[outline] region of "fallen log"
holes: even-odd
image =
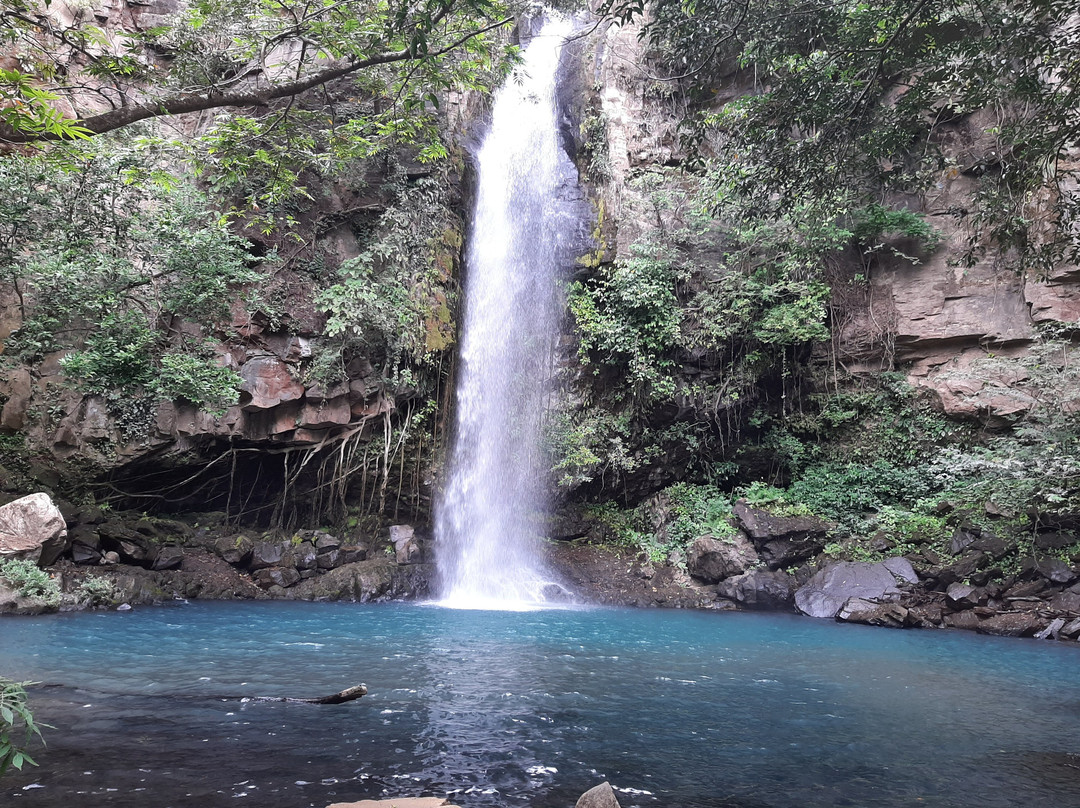
[[[357,700],[368,693],[366,685],[361,683],[336,693],[327,696],[316,698],[270,697],[247,697],[240,699],[244,701],[279,702],[319,704],[339,704]]]

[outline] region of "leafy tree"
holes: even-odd
[[[0,139],[12,144],[69,137],[45,101],[62,99],[76,110],[85,134],[100,134],[147,119],[215,109],[264,107],[280,99],[291,99],[321,87],[327,104],[359,95],[397,96],[393,108],[375,116],[372,128],[405,126],[408,114],[436,101],[434,91],[471,72],[487,54],[483,35],[511,21],[502,5],[490,0],[427,0],[413,4],[365,0],[192,0],[168,20],[140,31],[101,28],[90,16],[77,12],[69,23],[51,7],[51,0],[9,0],[0,14],[0,37],[24,67],[0,74],[0,83],[8,100],[24,99],[22,117],[7,115]],[[326,87],[344,77],[352,83]]]
[[[15,291],[23,323],[5,345],[5,352],[32,363],[51,352],[65,350],[64,369],[85,391],[106,394],[119,390],[132,397],[144,391],[160,398],[183,398],[219,407],[235,399],[236,374],[219,366],[196,331],[177,327],[182,318],[210,333],[229,315],[229,299],[242,287],[263,279],[245,245],[210,208],[208,200],[186,180],[170,173],[148,153],[103,140],[85,148],[0,160],[0,278]]]
[[[990,242],[1022,250],[1029,266],[1043,269],[1080,250],[1075,230],[1080,204],[1075,188],[1076,170],[1067,156],[1080,145],[1080,31],[1074,23],[1075,4],[1069,0],[830,0],[822,3],[803,0],[656,0],[641,31],[671,78],[697,96],[702,113],[690,124],[688,137],[718,157],[720,190],[741,194],[757,219],[773,218],[801,204],[846,190],[856,204],[879,201],[881,192],[922,190],[944,170],[982,176],[986,186],[976,210],[966,211]],[[946,158],[942,141],[960,117],[985,108],[998,114],[985,133],[997,141],[977,163],[967,164]],[[740,70],[754,77],[753,91],[715,111],[707,100],[722,76]],[[643,13],[642,0],[611,0],[607,10],[625,21]],[[1033,205],[1050,228],[1036,226]]]

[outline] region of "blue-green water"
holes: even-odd
[[[32,691],[40,717],[53,725],[38,768],[0,781],[0,805],[35,807],[326,806],[329,802],[388,796],[448,794],[461,806],[572,806],[579,793],[605,778],[619,788],[622,805],[749,808],[768,806],[1080,806],[1080,647],[944,632],[904,632],[848,626],[790,616],[618,610],[474,612],[408,605],[198,603],[114,613],[86,613],[0,621],[0,673],[57,685]],[[324,695],[360,681],[370,686],[367,698],[338,706],[220,700],[224,696]]]

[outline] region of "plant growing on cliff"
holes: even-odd
[[[4,348],[29,363],[39,361],[47,354],[66,350],[62,365],[69,379],[84,391],[106,395],[117,389],[132,397],[144,392],[161,399],[182,398],[218,407],[234,400],[237,377],[205,349],[203,335],[220,326],[229,315],[229,299],[264,278],[242,239],[233,234],[189,180],[170,173],[148,153],[101,140],[84,149],[56,151],[51,154],[0,160],[0,278],[14,291],[23,322]]]
[[[35,722],[32,711],[29,706],[25,689],[28,683],[19,682],[0,676],[0,776],[4,775],[10,768],[21,770],[24,764],[37,765],[27,752],[27,747],[37,739],[41,739],[41,726]]]

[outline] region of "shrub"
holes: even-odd
[[[59,605],[61,597],[59,585],[45,571],[41,569],[32,561],[21,559],[5,559],[0,561],[0,578],[6,579],[14,588],[20,596],[37,600],[51,606]]]

